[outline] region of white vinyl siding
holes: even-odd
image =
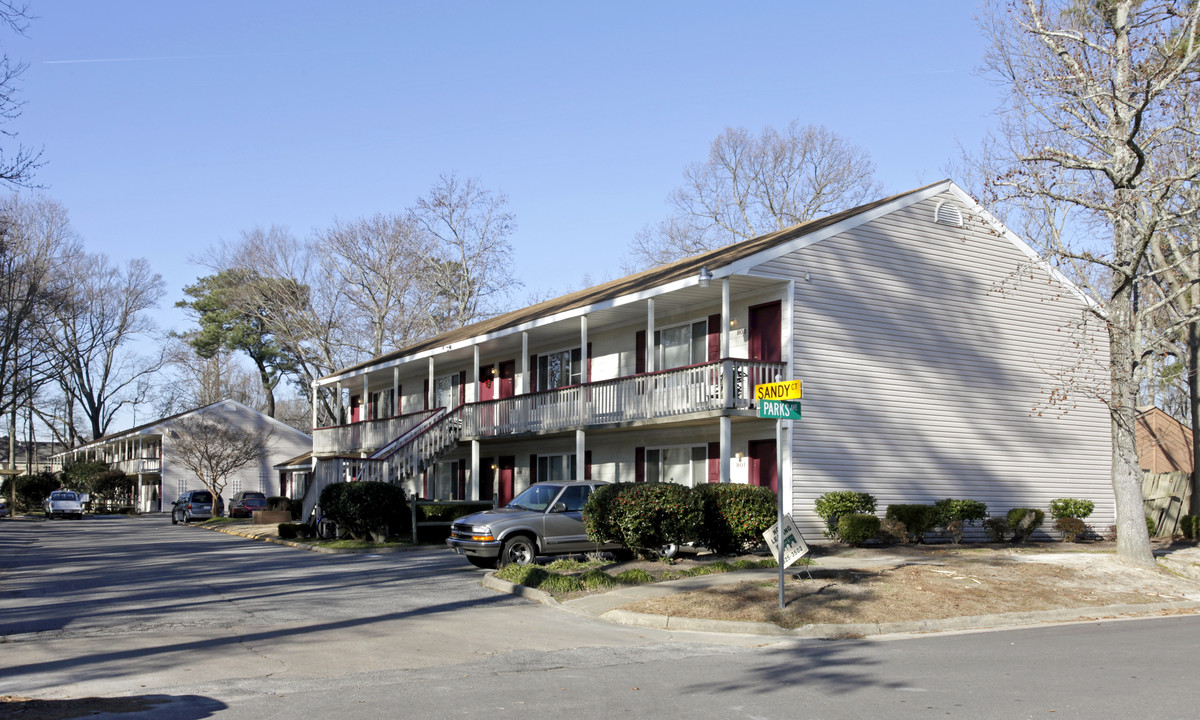
[[[1062,365],[1071,329],[1083,316],[1083,302],[1036,266],[1006,238],[989,232],[932,223],[935,198],[900,210],[855,229],[759,266],[754,274],[795,280],[793,323],[793,374],[804,381],[804,420],[792,423],[793,512],[804,532],[821,531],[812,504],[823,491],[842,489],[871,492],[878,498],[880,515],[893,502],[932,502],[945,496],[985,501],[994,516],[1014,506],[1046,507],[1053,497],[1081,497],[1097,502],[1091,523],[1100,530],[1113,522],[1114,508],[1109,476],[1110,446],[1106,409],[1097,401],[1081,395],[1072,399],[1066,414],[1044,408],[1054,381],[1046,371]],[[1094,361],[1099,368],[1108,360],[1101,341]]]

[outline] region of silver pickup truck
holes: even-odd
[[[46,518],[50,519],[57,518],[66,518],[83,519],[83,504],[87,502],[89,495],[67,490],[54,491],[44,500],[43,505]]]
[[[541,482],[533,485],[513,499],[507,506],[458,518],[451,526],[451,535],[446,541],[447,545],[477,567],[494,568],[512,563],[526,565],[533,562],[538,555],[568,554],[616,550],[620,545],[595,543],[587,538],[582,519],[582,508],[595,488],[606,483],[578,482]]]

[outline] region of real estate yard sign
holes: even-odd
[[[777,523],[763,533],[765,539],[773,557],[784,559],[780,567],[787,567],[791,565],[810,551],[809,547],[789,514],[784,516],[782,546],[782,555],[779,544],[779,524]]]

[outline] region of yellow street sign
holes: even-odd
[[[792,381],[760,384],[755,387],[755,400],[794,400],[801,399],[802,395],[802,380],[794,380]]]

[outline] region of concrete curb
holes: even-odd
[[[480,583],[485,587],[528,599],[574,614],[591,617],[615,624],[661,630],[740,634],[820,639],[932,633],[1021,627],[1047,623],[1083,622],[1145,616],[1168,611],[1200,609],[1200,601],[1116,605],[1093,607],[1006,613],[974,616],[881,623],[817,624],[791,629],[768,623],[703,619],[641,613],[620,609],[609,610],[598,614],[563,604],[544,591],[514,584],[499,578],[489,572]]]

